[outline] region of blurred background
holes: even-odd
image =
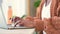
[[[8,17],[7,16],[8,16],[8,11],[10,11],[9,13],[12,14],[12,16],[19,16],[19,17],[22,17],[23,15],[28,15],[29,16],[29,15],[31,16],[34,17],[36,13],[37,6],[39,5],[39,2],[40,0],[3,0],[3,2],[2,2],[2,8],[3,8],[3,11],[7,21],[8,20]],[[11,6],[11,11],[9,10],[9,6]],[[12,11],[12,13],[10,13]]]

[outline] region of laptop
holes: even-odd
[[[31,29],[28,27],[20,26],[16,27],[10,26],[12,25],[7,25],[7,23],[4,13],[2,9],[2,7],[0,7],[0,28],[7,29],[28,29],[26,28]]]

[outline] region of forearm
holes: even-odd
[[[43,31],[44,29],[44,24],[42,20],[38,21],[37,20],[35,27],[37,32],[38,31]]]

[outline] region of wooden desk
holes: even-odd
[[[12,30],[0,29],[0,34],[33,34],[35,30],[34,28],[32,29],[18,29]]]

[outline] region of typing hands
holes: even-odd
[[[44,28],[43,23],[44,25],[43,21],[36,17],[31,17],[29,16],[24,19],[22,19],[18,17],[12,18],[13,19],[11,21],[16,24],[13,26],[17,27],[15,26],[18,25],[28,27],[35,27],[36,28],[36,32],[37,31],[43,30],[43,26]]]
[[[45,33],[54,34],[59,34],[60,32],[60,17],[55,17],[57,16],[47,19],[46,17],[43,21],[36,17],[34,17],[34,18],[29,16],[24,19],[19,18],[15,18],[11,21],[14,23],[15,23],[15,28],[17,24],[18,25],[28,27],[35,27],[36,29],[36,31],[41,31],[45,30],[47,32]],[[14,19],[17,19],[15,22]]]
[[[14,23],[14,27],[16,27],[16,25],[24,26],[29,27],[34,27],[34,26],[33,22],[34,24],[33,20],[34,21],[32,17],[29,16],[24,19],[21,18],[16,16],[17,17],[11,18],[12,23]]]

